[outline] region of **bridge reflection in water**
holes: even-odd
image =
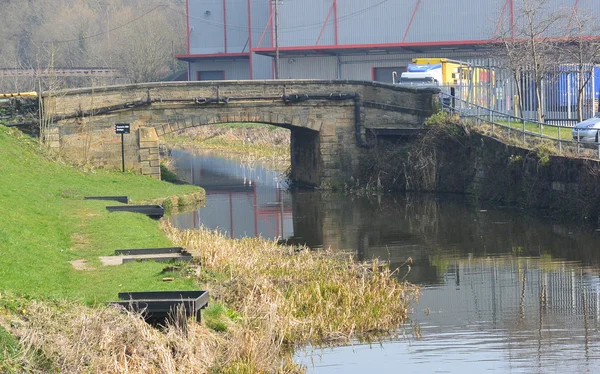
[[[349,251],[362,260],[382,258],[399,268],[398,276],[422,286],[421,301],[414,307],[413,322],[423,336],[416,340],[407,326],[409,337],[374,346],[360,344],[321,351],[319,356],[297,355],[297,360],[307,365],[310,372],[324,373],[403,372],[419,373],[442,372],[480,372],[486,370],[501,372],[594,372],[600,363],[600,253],[597,249],[600,233],[585,227],[556,224],[512,209],[495,209],[471,205],[459,196],[418,195],[355,197],[307,191],[288,192],[278,175],[260,167],[248,168],[231,161],[174,153],[177,167],[188,179],[206,187],[208,194],[206,206],[191,214],[173,217],[174,224],[182,228],[204,226],[224,229],[233,237],[260,235],[270,238],[290,238],[305,242],[312,247],[327,247]],[[410,258],[410,269],[405,263]]]
[[[271,239],[286,238],[293,235],[291,197],[286,184],[281,178],[280,173],[272,171],[260,166],[252,166],[208,155],[191,155],[174,149],[172,155],[180,177],[189,183],[200,185],[207,191],[206,205],[201,209],[193,212],[180,214],[170,218],[173,224],[182,229],[205,227],[222,231],[232,238],[239,238],[247,236],[260,236]]]

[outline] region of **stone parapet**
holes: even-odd
[[[51,129],[50,145],[69,158],[80,161],[82,157],[88,162],[104,167],[120,165],[118,137],[113,132],[114,123],[129,123],[136,136],[126,136],[126,167],[160,179],[159,136],[197,126],[236,122],[255,122],[272,124],[290,129],[292,141],[292,178],[302,183],[317,186],[341,185],[358,174],[358,161],[363,147],[367,145],[365,135],[369,129],[421,129],[426,117],[433,113],[437,95],[436,89],[417,89],[370,82],[349,81],[293,80],[267,81],[167,82],[70,90],[43,94],[45,115],[55,118],[63,117]]]

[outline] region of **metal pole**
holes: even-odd
[[[280,66],[279,45],[279,34],[278,30],[279,24],[279,9],[278,5],[280,0],[275,0],[274,13],[274,19],[275,27],[274,25],[275,39],[275,79],[280,79]]]
[[[121,144],[122,162],[122,172],[125,172],[125,168],[124,151],[124,133],[121,133]]]

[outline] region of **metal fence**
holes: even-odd
[[[440,94],[440,102],[443,109],[460,115],[461,119],[470,120],[474,126],[478,127],[486,134],[500,139],[517,141],[528,147],[536,147],[545,142],[555,146],[559,154],[600,159],[600,142],[585,142],[580,140],[579,131],[572,128],[572,124],[565,125],[561,124],[543,123],[509,114],[467,101],[443,91]]]
[[[513,72],[499,67],[493,59],[470,61],[476,69],[470,69],[478,75],[467,80],[459,80],[458,85],[446,86],[441,87],[443,92],[468,102],[475,104],[509,115],[518,116],[533,120],[537,119],[537,110],[541,102],[544,123],[568,126],[574,126],[578,121],[579,86],[583,86],[581,98],[583,113],[583,119],[594,117],[598,112],[598,98],[600,94],[600,66],[588,65],[581,66],[583,72],[579,72],[579,66],[570,64],[558,64],[545,72],[544,77],[539,84],[540,101],[537,99],[536,88],[537,84],[532,72],[522,72],[516,78]]]

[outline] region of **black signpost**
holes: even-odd
[[[115,124],[115,133],[117,134],[121,134],[121,140],[122,162],[122,172],[126,171],[125,170],[124,149],[124,134],[129,134],[130,132],[130,124],[128,123],[119,123]]]

